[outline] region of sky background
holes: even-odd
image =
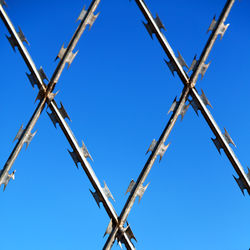
[[[79,142],[83,139],[94,161],[91,165],[101,183],[106,182],[116,201],[113,205],[119,215],[127,199],[125,192],[132,178],[136,180],[148,157],[145,153],[153,138],[158,139],[170,117],[167,113],[175,96],[179,96],[183,85],[177,76],[173,77],[163,60],[166,56],[156,39],[151,39],[141,22],[144,18],[134,1],[108,1],[102,0],[98,8],[101,13],[91,30],[84,33],[76,48],[79,52],[69,69],[64,70],[56,89],[60,91],[55,99],[62,102],[71,119],[70,126]],[[178,120],[168,140],[171,144],[162,161],[154,165],[145,183],[151,182],[139,205],[137,200],[128,218],[137,240],[136,248],[146,250],[247,250],[250,246],[250,203],[249,196],[244,197],[232,176],[235,172],[224,153],[220,156],[211,140],[213,135],[201,114],[197,116],[191,107],[182,122]],[[101,250],[106,240],[102,238],[110,220],[103,207],[99,209],[89,191],[92,186],[80,166],[78,171],[67,151],[70,147],[60,128],[56,129],[44,111],[34,129],[38,131],[27,150],[23,148],[13,167],[17,170],[15,182],[11,180],[4,193],[0,191],[1,207],[1,250]],[[221,129],[226,128],[236,144],[235,152],[245,169],[250,165],[249,143],[250,137],[249,93],[250,23],[250,1],[236,1],[228,18],[230,25],[222,40],[217,40],[208,60],[212,62],[203,80],[197,81],[197,90],[203,89],[213,107],[211,111]],[[42,65],[48,77],[52,76],[57,64],[54,60],[63,43],[67,45],[77,27],[76,20],[84,4],[89,5],[91,0],[58,1],[5,0],[9,6],[6,10],[15,27],[20,26],[30,44],[28,49],[37,67]],[[8,32],[1,21],[0,27],[1,67],[0,118],[1,126],[0,163],[3,167],[15,144],[13,140],[21,125],[26,125],[36,107],[34,103],[38,90],[32,88],[25,74],[28,70],[19,53],[14,53],[5,36]],[[218,17],[224,5],[225,0],[187,1],[146,0],[147,4],[153,14],[158,13],[167,30],[164,34],[175,52],[180,51],[189,66],[195,54],[200,54],[209,36],[206,32],[214,15]],[[113,249],[120,249],[115,243]]]

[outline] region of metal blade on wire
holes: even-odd
[[[96,191],[107,213],[113,222],[118,223],[118,217],[112,205],[108,199],[107,192],[106,183],[103,189],[100,183],[85,156],[74,135],[69,126],[65,120],[66,115],[61,112],[56,103],[54,99],[48,103],[48,105],[54,116],[55,120],[60,126],[69,143],[76,154],[80,162],[92,185]],[[17,46],[22,56],[30,71],[33,78],[34,82],[38,87],[40,91],[46,92],[46,86],[43,80],[42,74],[36,69],[35,65],[30,56],[28,52],[21,42],[19,40]],[[7,15],[0,5],[1,18],[3,15],[4,22],[11,34],[15,34],[15,30]],[[123,242],[127,249],[131,250],[135,249],[131,241],[129,236],[125,233],[122,237]],[[97,7],[100,0],[93,2],[89,9],[93,13]],[[6,174],[10,170],[11,166],[14,162],[13,163],[4,168],[5,174],[1,175],[11,179]],[[92,27],[93,21],[93,15],[90,15],[91,19],[85,26],[89,23]],[[86,20],[87,10],[83,17],[82,21]],[[12,175],[9,176],[13,179]]]
[[[162,32],[160,30],[154,20],[150,12],[146,6],[144,1],[140,0],[135,0],[148,22],[150,22],[152,26],[154,26],[156,36],[165,52],[175,67],[177,73],[182,81],[184,85],[191,85],[190,93],[189,93],[198,107],[213,133],[219,141],[226,155],[233,166],[239,177],[244,185],[244,190],[245,188],[250,195],[250,180],[244,170],[242,166],[224,137],[223,134],[214,119],[203,100],[194,87],[197,80],[198,76],[201,72],[201,68],[204,67],[205,62],[207,58],[208,54],[212,47],[218,35],[221,35],[222,29],[225,25],[224,23],[235,1],[233,0],[228,0],[226,3],[221,15],[212,30],[212,32],[206,45],[201,55],[199,62],[199,70],[196,65],[196,69],[191,76],[190,79],[184,70],[173,52],[173,51]]]

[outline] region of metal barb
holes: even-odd
[[[236,148],[236,146],[232,139],[225,128],[223,129],[225,130],[224,137],[228,144],[231,144],[235,146]]]
[[[20,27],[18,27],[19,30],[18,35],[20,39],[22,42],[26,42],[27,45],[30,45],[25,36]]]
[[[148,22],[148,23],[143,22],[144,25],[152,39],[153,39],[153,34],[155,34],[155,32],[154,28],[152,24]],[[157,13],[156,16],[156,18],[154,18],[156,24],[160,31],[162,30],[160,29],[162,29],[166,30],[165,26],[164,26],[159,17]]]
[[[153,35],[155,32],[154,33],[154,29],[151,24],[150,26],[150,23],[145,23],[143,20],[143,24],[148,32],[151,38],[153,39]]]
[[[200,95],[202,102],[203,100],[204,105],[209,106],[212,108],[213,108],[211,104],[208,99],[204,93],[205,92],[201,89],[202,94]]]
[[[89,189],[95,200],[99,208],[100,208],[100,204],[102,201],[97,192],[98,191],[93,192]]]
[[[26,144],[26,149],[27,149],[31,141],[37,132],[36,130],[33,134],[31,133],[27,133],[25,134],[27,135],[23,135],[24,131],[23,126],[22,124],[18,132],[13,141],[18,140],[19,140],[24,136],[25,136],[24,144],[25,142]]]
[[[216,147],[220,155],[221,153],[221,151],[219,151],[223,148],[218,138],[213,139],[215,138],[211,138],[211,139]]]
[[[107,198],[111,198],[114,202],[115,200],[113,196],[105,182],[104,180],[104,186],[103,190]]]
[[[210,61],[208,64],[203,63],[200,68],[198,74],[199,75],[200,73],[201,77],[202,80],[207,70],[211,63]],[[196,59],[196,54],[195,56],[190,67],[188,71],[188,73],[191,71],[195,72],[197,69],[199,64],[199,60]]]
[[[223,37],[225,33],[229,26],[229,24],[226,24],[226,26],[223,22],[222,24],[221,22],[220,27],[218,27],[217,33],[217,37],[218,35],[222,36],[220,38],[220,41]],[[215,18],[215,15],[207,31],[208,34],[209,31],[213,31],[215,29],[217,22]]]
[[[144,186],[141,184],[137,192],[136,196],[140,197],[139,198],[138,202],[139,204],[141,200],[149,184],[149,183],[145,186]],[[134,188],[136,183],[135,183],[133,179],[132,179],[129,185],[125,194],[130,193],[131,193]]]
[[[57,105],[56,106],[63,119],[68,118],[71,122],[71,120],[64,107],[61,101],[60,103],[61,107],[59,109]],[[52,110],[50,114],[47,110],[47,113],[49,116],[55,127],[56,129],[56,124],[60,122],[59,121],[56,114],[55,114]]]
[[[2,180],[0,184],[0,187],[3,183],[4,185],[3,191],[5,191],[6,187],[8,184],[11,178],[12,179],[14,180],[15,178],[15,174],[16,170],[14,170],[10,175],[7,171],[6,173]],[[0,176],[2,174],[4,170],[1,170],[0,172]]]
[[[81,149],[85,158],[87,158],[91,159],[92,162],[93,160],[87,149],[87,148],[83,141],[82,140],[82,145]]]
[[[40,75],[41,79],[43,82],[44,84],[44,80],[50,81],[49,80],[44,71],[42,67],[42,65],[38,71],[39,75]]]
[[[71,51],[72,52],[68,53],[66,60],[65,58],[65,63],[68,63],[68,69],[69,67],[73,61],[78,52],[78,51],[74,53]],[[64,44],[63,44],[55,60],[59,59],[58,58],[62,60],[62,59],[64,56],[67,50],[68,49],[64,48]]]
[[[146,153],[147,154],[150,150],[152,152],[154,149],[156,145],[157,142],[154,138],[150,145]]]
[[[211,106],[209,107],[213,108],[211,104],[208,99],[204,93],[205,92],[201,89],[202,94],[200,96],[201,100],[205,106]],[[191,99],[190,103],[197,115],[198,115],[198,110],[200,110],[200,106],[194,98],[192,98],[192,101]]]
[[[39,87],[37,80],[37,78],[34,73],[29,73],[31,74],[26,73],[26,75],[27,75],[30,82],[33,88],[34,88],[34,85],[37,85]],[[40,67],[40,70],[39,68],[38,73],[40,77],[44,84],[44,80],[45,80],[49,81],[42,67]]]
[[[93,24],[94,24],[95,21],[98,17],[100,13],[100,12],[95,15],[94,14],[94,13],[91,14],[88,20],[89,27],[89,31],[91,29]]]
[[[181,114],[181,121],[182,121],[190,105],[191,104],[186,104],[188,105],[183,105],[179,113],[180,116]],[[168,114],[171,112],[175,112],[176,109],[178,104],[179,104],[179,101],[177,101],[177,97],[176,96],[168,112]]]
[[[104,238],[106,235],[110,235],[112,231],[113,227],[113,223],[112,219],[111,219],[105,232],[103,236]]]
[[[164,29],[166,32],[166,29],[159,17],[157,13],[156,16],[155,21],[159,29],[159,30]]]
[[[168,112],[168,115],[170,112],[174,112],[176,108],[177,104],[177,98],[176,96]]]
[[[67,118],[70,122],[71,120],[63,105],[61,101],[60,103],[60,107],[61,106],[59,109],[59,111],[63,118],[66,119]]]
[[[216,20],[216,16],[214,16],[212,21],[207,31],[208,34],[209,31],[213,31],[216,25],[217,21]]]
[[[14,142],[16,140],[20,140],[21,137],[24,131],[23,126],[23,124],[22,124],[18,132],[13,141]]]
[[[220,26],[219,30],[218,31],[218,35],[220,35],[220,41],[222,39],[224,35],[230,24],[226,24],[226,26],[223,22]]]
[[[15,52],[16,52],[15,47],[17,46],[17,42],[16,41],[12,36],[7,36],[6,34],[6,37],[10,43],[12,48],[14,51]]]
[[[237,178],[233,175],[234,178],[242,192],[245,197],[244,189],[246,189],[246,187],[241,178],[239,178],[241,177]]]
[[[82,21],[86,15],[87,14],[87,10],[85,8],[85,6],[84,6],[78,18],[77,17],[77,21]]]
[[[78,168],[78,164],[80,161],[77,154],[73,151],[74,152],[72,152],[68,150],[68,151],[72,158],[77,168]]]
[[[164,155],[170,144],[171,143],[167,144],[166,146],[163,144],[161,145],[159,150],[158,155],[160,155],[159,163],[162,159],[162,158]]]
[[[130,226],[131,225],[127,225],[126,229],[125,227],[125,232],[131,241],[131,239],[134,239],[137,243],[137,239],[136,239]]]
[[[58,123],[57,117],[53,112],[49,113],[47,110],[47,113],[49,116],[55,128],[56,128],[56,124]]]
[[[228,144],[233,144],[236,148],[236,146],[232,139],[225,128],[224,127],[225,133],[224,131],[223,137]],[[218,138],[212,139],[214,138],[211,138],[215,145],[219,153],[221,154],[220,148],[221,149],[223,149],[223,147],[219,139]]]
[[[164,58],[164,60],[169,68],[173,75],[174,77],[174,72],[178,70],[178,69],[175,64],[173,60],[170,59],[170,61],[166,61]],[[178,53],[178,57],[176,58],[178,62],[182,67],[182,68],[184,67],[188,68],[188,67],[184,59],[181,55],[179,51],[177,51]]]
[[[192,101],[191,99],[190,103],[194,110],[197,115],[198,116],[199,116],[198,112],[199,108],[200,110],[199,105],[196,100],[192,98]]]

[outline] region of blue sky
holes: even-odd
[[[141,22],[144,18],[134,1],[108,1],[102,0],[98,9],[101,13],[91,30],[84,33],[76,49],[80,51],[69,69],[65,69],[55,89],[60,90],[56,98],[58,104],[61,100],[72,121],[70,125],[79,142],[83,139],[94,161],[91,165],[100,181],[107,183],[116,201],[114,207],[119,214],[126,201],[125,192],[132,178],[136,180],[147,159],[145,153],[152,140],[159,137],[170,116],[166,114],[175,96],[179,96],[183,86],[177,76],[173,77],[163,60],[166,56],[156,39],[151,39]],[[136,201],[128,220],[138,241],[135,248],[147,250],[155,249],[188,250],[244,250],[250,247],[249,216],[249,195],[243,196],[232,176],[236,173],[223,152],[221,157],[210,139],[213,135],[202,116],[198,117],[190,107],[183,121],[178,121],[168,140],[171,144],[161,163],[155,164],[146,181],[151,182],[139,205]],[[15,181],[10,182],[4,193],[0,191],[1,207],[1,250],[59,250],[101,249],[105,242],[103,238],[109,219],[103,207],[99,209],[89,191],[91,185],[82,169],[77,170],[67,150],[71,148],[59,128],[55,129],[48,116],[44,111],[35,127],[38,132],[27,150],[23,148],[12,169],[17,169]],[[197,82],[197,90],[203,89],[214,108],[211,112],[221,129],[226,128],[236,144],[235,152],[245,169],[250,163],[249,145],[250,137],[249,59],[250,30],[249,1],[236,2],[228,18],[230,25],[222,41],[218,39],[209,57],[212,62],[203,80]],[[16,27],[20,26],[30,44],[29,51],[37,66],[42,65],[49,79],[57,65],[54,60],[63,43],[67,45],[77,26],[76,20],[84,4],[89,5],[91,1],[33,1],[29,0],[17,1],[9,0],[6,11]],[[8,32],[1,21],[0,28],[1,32],[0,41],[2,59],[1,70],[2,91],[0,100],[1,124],[0,162],[3,167],[14,146],[13,140],[22,123],[26,125],[36,106],[34,102],[38,91],[33,90],[25,74],[28,70],[19,53],[14,53],[5,36]],[[208,38],[206,31],[214,15],[219,15],[226,1],[183,1],[146,0],[153,14],[158,13],[167,30],[164,34],[175,52],[180,51],[189,66],[195,54],[200,54]],[[120,249],[116,244],[113,249]]]

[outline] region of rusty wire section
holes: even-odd
[[[59,62],[50,80],[47,77],[42,67],[38,70],[33,61],[24,44],[28,42],[21,29],[16,31],[7,14],[4,8],[6,4],[4,0],[0,0],[0,16],[10,34],[7,38],[9,41],[14,51],[18,49],[30,72],[26,74],[32,86],[37,86],[39,91],[36,100],[40,100],[31,118],[25,127],[22,125],[15,138],[17,142],[14,148],[0,173],[0,186],[3,185],[4,191],[11,178],[14,180],[16,170],[10,172],[13,164],[24,144],[28,147],[30,143],[37,131],[33,132],[32,131],[41,113],[47,105],[51,111],[48,114],[54,126],[58,123],[61,128],[72,149],[68,151],[72,158],[77,168],[80,163],[95,191],[90,191],[99,207],[101,202],[110,219],[110,222],[104,235],[109,235],[103,249],[111,249],[116,239],[121,248],[123,243],[127,249],[135,249],[131,240],[136,239],[127,221],[127,219],[138,195],[140,201],[149,184],[144,183],[158,156],[160,162],[170,144],[165,143],[179,116],[183,119],[190,105],[198,115],[199,110],[216,137],[212,140],[219,152],[222,148],[239,177],[234,177],[238,184],[243,194],[245,189],[250,195],[250,170],[247,174],[229,144],[235,145],[227,130],[223,134],[207,107],[208,106],[212,107],[208,99],[202,90],[200,95],[195,88],[199,75],[203,78],[210,64],[206,62],[210,52],[218,36],[222,39],[229,25],[225,23],[228,16],[235,1],[231,0],[227,1],[218,19],[213,18],[208,30],[211,34],[199,58],[195,57],[189,68],[179,51],[177,57],[161,30],[166,30],[158,15],[154,18],[143,0],[135,0],[136,3],[147,21],[143,23],[151,38],[155,35],[169,59],[164,61],[174,76],[175,71],[184,85],[179,100],[175,99],[169,110],[172,114],[166,126],[158,140],[153,140],[146,153],[151,153],[136,182],[132,179],[126,192],[130,194],[119,217],[109,199],[115,200],[106,183],[102,186],[94,172],[89,162],[92,158],[83,141],[81,147],[78,143],[74,135],[65,119],[71,120],[61,101],[59,107],[54,99],[56,95],[53,91],[66,64],[70,66],[78,52],[73,52],[80,38],[88,25],[91,28],[99,14],[94,14],[101,0],[93,0],[88,9],[83,8],[77,21],[80,22],[67,47],[62,46],[56,58]],[[44,83],[47,79],[48,84]]]

